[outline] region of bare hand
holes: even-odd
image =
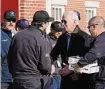
[[[79,72],[78,73],[80,72],[80,68],[78,64],[76,64],[74,68],[75,72]]]
[[[65,76],[71,73],[71,70],[69,70],[69,65],[66,65],[65,67],[59,70],[60,75]]]

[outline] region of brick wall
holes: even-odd
[[[85,6],[85,2],[86,0],[68,0],[68,5],[64,8],[67,10],[78,10],[80,12],[81,16],[80,26],[84,31],[85,29],[87,24],[86,21],[86,17]],[[87,0],[88,1],[95,1],[99,2],[99,8],[97,8],[97,16],[101,16],[105,18],[105,0]]]
[[[65,10],[76,10],[80,12],[81,16],[80,27],[84,30],[86,26],[86,18],[85,14],[86,16],[85,9],[85,3],[84,5],[85,1],[86,0],[68,0],[68,4],[65,8]]]
[[[19,0],[19,19],[24,18],[28,19],[31,23],[34,13],[38,10],[45,10],[46,8],[46,0]]]
[[[37,10],[46,10],[46,0],[20,0],[18,1],[19,5],[19,19],[24,18],[28,19],[31,23],[33,15]],[[68,0],[68,3],[66,7],[65,5],[65,10],[78,10],[80,12],[81,16],[80,26],[84,31],[86,27],[86,19],[85,4],[85,0]],[[105,0],[86,0],[89,1],[99,1],[99,8],[97,8],[97,15],[102,16],[105,18]],[[47,8],[49,8],[48,6]]]
[[[100,0],[99,5],[98,12],[97,10],[97,15],[100,16],[104,17],[105,20],[105,0]]]
[[[99,2],[99,8],[97,8],[97,16],[101,16],[104,17],[105,20],[105,0],[86,0],[89,1],[95,1]]]

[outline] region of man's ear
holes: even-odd
[[[41,26],[42,28],[45,24],[45,22],[42,22]]]

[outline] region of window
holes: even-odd
[[[62,4],[61,6],[59,5],[60,6],[54,5],[52,7],[52,15],[56,21],[57,19],[58,21],[62,19],[62,17],[64,10],[64,6]]]
[[[86,22],[88,22],[90,18],[93,18],[91,17],[96,16],[96,9],[98,8],[86,8]]]
[[[85,1],[86,13],[86,22],[88,22],[91,17],[92,19],[92,17],[97,15],[97,8],[99,8],[99,2],[91,0],[92,1]]]

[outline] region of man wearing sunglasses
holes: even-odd
[[[1,89],[12,89],[12,79],[11,75],[8,70],[7,61],[7,56],[9,47],[11,42],[12,36],[12,32],[11,31],[15,29],[16,18],[16,14],[13,10],[9,10],[5,12],[4,15],[4,20],[1,30]]]
[[[56,44],[51,53],[51,56],[53,60],[56,60],[59,55],[61,55],[62,61],[62,65],[63,69],[62,69],[58,72],[60,73],[62,77],[61,84],[61,89],[67,89],[69,88],[74,89],[78,86],[74,83],[76,82],[73,82],[70,76],[67,75],[71,73],[71,71],[66,71],[68,67],[68,53],[70,44],[69,44],[71,41],[71,34],[74,30],[79,20],[78,21],[78,17],[74,11],[67,11],[65,12],[64,12],[62,20],[62,22],[65,28],[65,33],[60,36]]]
[[[81,30],[78,25],[79,23],[80,17],[79,19],[78,15],[76,11],[68,11],[64,12],[64,14],[62,20],[63,25],[64,23],[65,29],[66,30],[64,34],[60,36],[57,42],[57,43],[51,53],[52,59],[55,60],[57,59],[58,55],[60,55],[61,53],[62,63],[63,61],[62,66],[64,68],[59,71],[62,76],[61,87],[61,89],[66,89],[70,88],[72,89],[76,89],[80,87],[81,87],[79,83],[78,80],[79,82],[79,80],[75,78],[76,79],[73,79],[74,77],[70,75],[74,74],[72,70],[71,72],[68,68],[68,57],[73,56],[82,56],[89,50],[91,41],[88,38],[90,37],[91,40],[91,37],[89,35],[82,31]],[[81,89],[83,88],[79,88]]]

